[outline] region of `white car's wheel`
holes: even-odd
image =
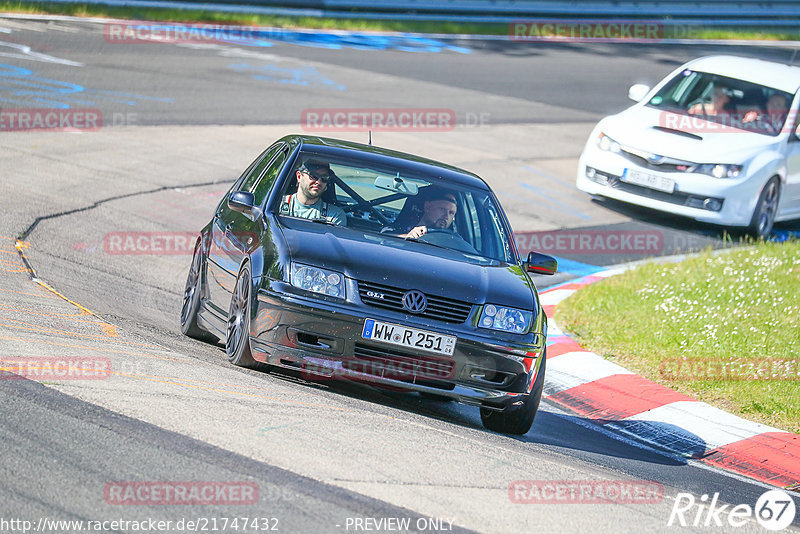
[[[765,239],[771,234],[775,220],[780,194],[780,183],[778,177],[773,177],[767,183],[762,190],[752,217],[749,229],[753,236],[760,239]]]

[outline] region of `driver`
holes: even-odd
[[[728,107],[731,101],[728,88],[721,85],[716,85],[713,89],[709,102],[700,102],[692,106],[688,109],[688,113],[695,115],[699,114],[707,116],[717,116],[730,114]]]
[[[422,214],[419,220],[403,227],[397,228],[385,228],[385,232],[400,232],[399,237],[416,239],[426,234],[429,229],[437,229],[450,230],[456,214],[457,208],[456,197],[454,193],[440,188],[433,187],[426,191],[422,208]]]

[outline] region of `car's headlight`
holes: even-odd
[[[483,309],[479,322],[480,327],[487,328],[520,334],[527,332],[530,326],[532,316],[532,312],[487,304]]]
[[[734,178],[739,176],[743,168],[743,165],[725,164],[698,164],[693,172],[705,174],[718,178]]]
[[[598,136],[596,141],[598,146],[601,150],[608,151],[616,153],[620,152],[621,148],[619,144],[611,138],[605,134],[601,132]]]
[[[302,289],[344,299],[346,297],[344,281],[344,276],[337,272],[292,262],[291,267],[290,283],[294,286]]]

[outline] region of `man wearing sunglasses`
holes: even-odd
[[[297,183],[297,193],[284,196],[280,211],[282,215],[311,219],[324,219],[332,223],[340,225],[346,225],[346,215],[342,209],[323,200],[323,195],[333,177],[328,163],[317,160],[310,159],[302,162],[296,173]]]

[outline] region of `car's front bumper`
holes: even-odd
[[[431,321],[353,302],[339,302],[298,294],[287,284],[274,280],[259,289],[251,320],[251,343],[254,359],[271,365],[299,370],[311,380],[339,379],[356,380],[407,391],[425,392],[451,398],[462,403],[502,409],[521,401],[531,390],[536,378],[545,344],[545,334],[540,332],[519,336],[517,341],[509,341],[508,336],[491,337],[466,324],[456,325]],[[362,332],[367,318],[457,337],[454,353],[448,356],[419,351],[362,338]]]
[[[760,191],[768,177],[743,175],[737,178],[720,179],[698,173],[662,172],[640,166],[620,155],[600,150],[589,143],[579,161],[576,185],[581,191],[695,219],[699,221],[728,226],[746,226],[750,223]],[[675,191],[671,193],[623,182],[619,180],[626,168],[670,179],[675,182]],[[720,207],[715,210],[716,202]]]

